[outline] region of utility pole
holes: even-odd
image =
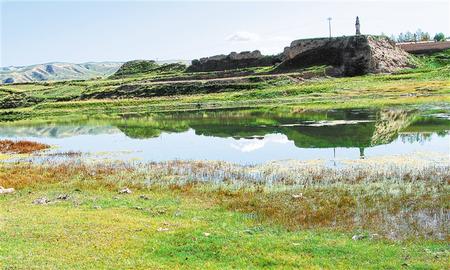
[[[332,18],[330,17],[328,17],[327,20],[328,20],[329,28],[329,37],[331,40],[332,35],[331,34],[331,22]]]

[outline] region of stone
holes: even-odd
[[[292,199],[296,200],[299,199],[303,198],[303,194],[301,193],[297,194],[293,194],[292,196]]]
[[[11,194],[15,192],[15,189],[13,188],[5,188],[1,186],[0,187],[0,194]]]
[[[61,194],[57,196],[57,199],[60,200],[66,200],[70,197],[69,196],[68,194]]]
[[[356,241],[361,240],[367,238],[367,237],[368,236],[364,235],[360,234],[362,235],[354,235],[352,238],[352,240]]]
[[[33,201],[33,204],[38,205],[48,204],[51,201],[45,197],[41,197],[43,198],[38,198]]]
[[[203,233],[205,237],[207,237],[211,235],[210,233],[206,232]]]
[[[156,230],[159,232],[164,232],[169,231],[169,228],[166,228],[160,227]]]
[[[124,188],[118,191],[119,194],[131,194],[132,192],[129,188],[125,187],[127,188]]]

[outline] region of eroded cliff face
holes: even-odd
[[[413,67],[410,55],[397,46],[387,38],[370,36],[351,36],[349,37],[328,38],[297,40],[292,42],[290,46],[285,48],[282,57],[283,62],[277,67],[277,71],[282,71],[302,68],[319,65],[328,65],[333,67],[329,71],[330,75],[343,76],[350,76],[361,75],[369,73],[387,73],[395,71],[402,68]]]
[[[271,66],[281,62],[280,56],[268,56],[262,55],[260,51],[256,50],[252,52],[247,51],[239,53],[233,52],[228,55],[219,55],[207,57],[192,61],[192,65],[188,67],[187,71],[192,72],[219,71],[235,69],[254,67],[263,66]]]
[[[389,73],[404,68],[413,67],[412,60],[409,54],[397,46],[389,38],[374,36],[362,36],[357,36],[330,38],[305,39],[293,41],[290,46],[285,48],[283,53],[275,56],[264,56],[258,51],[237,53],[233,52],[228,55],[220,55],[193,60],[191,65],[187,70],[191,72],[212,71],[220,71],[261,66],[270,66],[277,65],[274,72],[283,72],[321,65],[326,65],[332,67],[328,69],[328,74],[334,76],[352,76],[361,75],[369,73]]]

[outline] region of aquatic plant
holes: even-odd
[[[304,162],[273,163],[257,166],[244,166],[223,162],[179,161],[152,163],[124,162],[85,162],[77,159],[62,162],[52,158],[41,164],[25,163],[11,164],[7,163],[0,166],[0,185],[19,189],[44,187],[50,184],[59,184],[79,190],[103,189],[116,190],[125,187],[135,190],[171,190],[179,192],[180,196],[195,197],[237,211],[249,213],[262,222],[280,224],[291,230],[303,228],[329,228],[337,230],[367,232],[376,233],[383,237],[394,239],[417,238],[445,239],[448,234],[447,224],[450,217],[449,195],[450,165],[444,162],[384,162],[365,160],[352,165],[340,167],[328,167],[323,165]]]

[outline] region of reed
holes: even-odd
[[[448,164],[430,163],[360,163],[356,165],[335,168],[298,162],[288,163],[275,163],[257,166],[244,166],[223,162],[177,161],[152,163],[114,162],[83,162],[75,159],[71,161],[49,161],[41,164],[25,163],[0,165],[0,185],[17,189],[30,188],[44,189],[61,185],[69,189],[92,190],[104,189],[114,191],[124,187],[142,191],[155,190],[176,192],[181,196],[197,198],[206,205],[215,204],[231,210],[252,214],[262,222],[281,225],[290,230],[313,228],[324,228],[342,231],[377,233],[381,237],[393,239],[426,238],[445,240],[448,236],[448,223],[450,215],[449,194],[450,168]]]

